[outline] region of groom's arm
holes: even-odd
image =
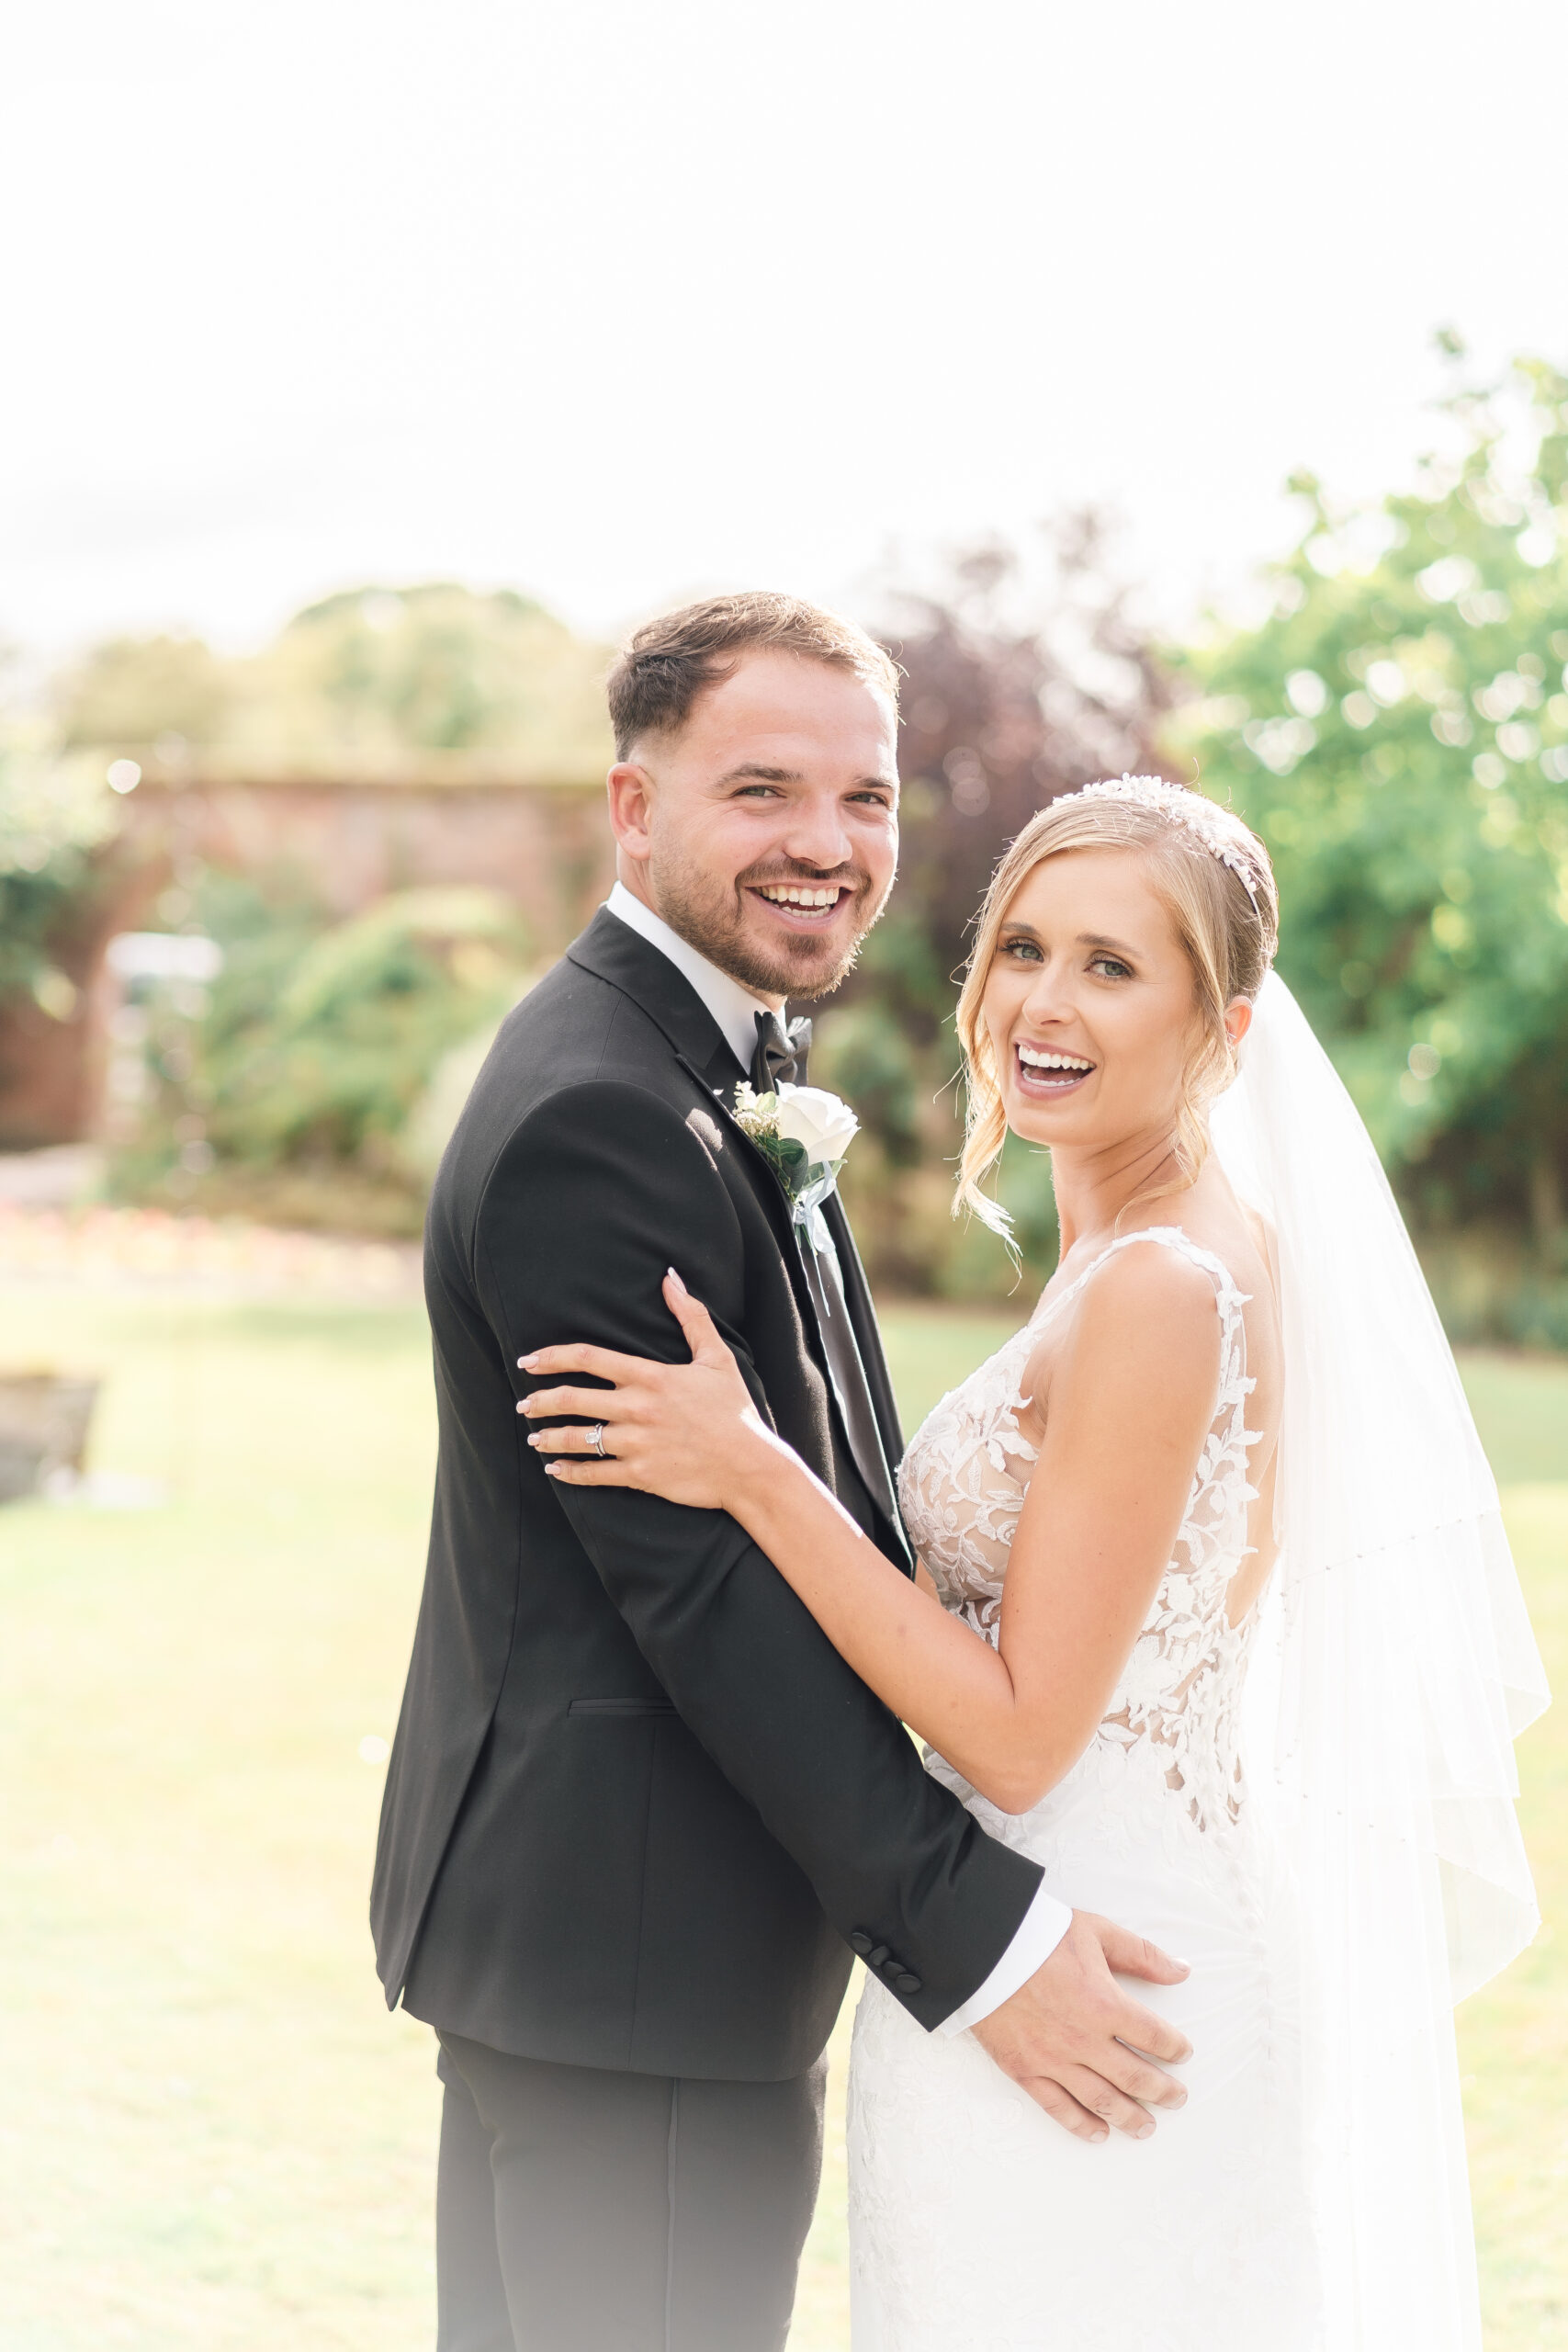
[[[562,1509],[649,1663],[696,1737],[808,1877],[828,1916],[857,1950],[881,1951],[883,1981],[927,2028],[984,2016],[1045,1957],[1068,1914],[1039,1892],[1040,1867],[988,1838],[945,1788],[927,1775],[904,1728],[849,1668],[763,1555],[728,1515],[686,1509],[629,1489],[562,1487],[545,1478],[541,1458],[527,1453],[520,1475],[540,1480],[539,1510]],[[672,1362],[685,1346],[660,1293],[665,1268],[675,1263],[703,1296],[763,1410],[768,1407],[746,1342],[746,1261],[737,1212],[707,1148],[658,1096],[628,1085],[600,1081],[566,1090],[530,1114],[509,1143],[489,1182],[479,1219],[476,1274],[509,1368],[536,1347],[575,1339]],[[535,1385],[512,1369],[518,1394]]]

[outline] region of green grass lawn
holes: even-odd
[[[433,1436],[423,1319],[415,1308],[266,1305],[16,1287],[0,1293],[0,1361],[95,1365],[109,1374],[94,1447],[96,1465],[163,1482],[163,1508],[109,1511],[17,1506],[0,1512],[0,2015],[6,2043],[0,2124],[0,2269],[6,2352],[425,2352],[433,2339],[431,2198],[437,2108],[428,2034],[381,2007],[364,1918],[381,1769],[359,1746],[392,1731],[422,1567]],[[1529,2352],[1563,2340],[1568,2259],[1556,2217],[1568,2197],[1568,2062],[1562,1924],[1568,1917],[1568,1717],[1555,1714],[1522,1743],[1527,1825],[1549,1918],[1543,1940],[1461,2020],[1475,2179],[1493,2352]],[[1479,1358],[1466,1368],[1495,1458],[1550,1668],[1568,1679],[1568,1366]],[[1017,1318],[895,1307],[887,1319],[896,1371],[912,1420]],[[794,2352],[842,2352],[846,2324],[840,2065],[836,2066],[829,2162],[802,2290]]]

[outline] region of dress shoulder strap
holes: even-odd
[[[1207,1272],[1215,1285],[1217,1307],[1227,1337],[1237,1329],[1248,1295],[1242,1293],[1222,1259],[1197,1243],[1180,1227],[1156,1226],[1124,1234],[1111,1240],[1066,1288],[1053,1298],[1043,1298],[1034,1319],[1038,1323],[1078,1294],[1099,1270],[1116,1253],[1139,1242],[1153,1242],[1170,1248]]]

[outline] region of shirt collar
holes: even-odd
[[[617,880],[605,904],[606,910],[666,956],[682,974],[713,1018],[744,1071],[750,1069],[757,1046],[756,1015],[772,1009],[730,975],[710,962],[639,899]]]

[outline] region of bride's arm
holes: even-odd
[[[1026,1811],[1069,1769],[1100,1722],[1173,1548],[1213,1408],[1219,1364],[1219,1329],[1208,1278],[1167,1249],[1119,1252],[1089,1283],[1052,1375],[1044,1439],[1011,1550],[996,1650],[891,1565],[794,1453],[762,1424],[704,1308],[671,1283],[665,1292],[694,1351],[691,1366],[657,1365],[577,1346],[542,1351],[526,1363],[536,1375],[576,1372],[613,1381],[614,1390],[551,1389],[524,1400],[531,1416],[603,1415],[608,1461],[581,1459],[590,1430],[558,1428],[532,1436],[563,1482],[632,1486],[731,1513],[772,1560],[850,1664],[895,1712],[1003,1811]]]

